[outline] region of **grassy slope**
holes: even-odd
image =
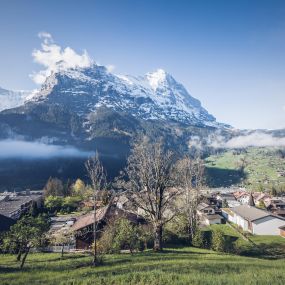
[[[235,155],[233,151],[229,150],[221,154],[209,156],[206,160],[206,165],[215,176],[216,182],[217,184],[221,184],[224,181],[227,187],[232,181],[232,184],[242,182],[235,178],[236,175],[239,176],[238,169],[239,162],[241,158],[245,158],[247,162],[247,166],[245,170],[247,177],[247,183],[254,188],[256,188],[258,184],[267,182],[270,183],[285,183],[285,177],[278,177],[277,170],[285,171],[285,160],[277,156],[273,149],[267,148],[248,148],[246,153]],[[219,170],[225,170],[232,171],[232,177],[228,175],[227,177],[220,177],[222,174],[219,177]]]
[[[285,277],[284,260],[268,260],[220,254],[211,251],[192,248],[180,248],[182,249],[168,250],[164,253],[156,254],[152,252],[140,253],[131,256],[127,254],[107,256],[105,265],[97,268],[92,268],[89,264],[92,257],[78,254],[68,255],[64,260],[60,260],[59,254],[31,254],[28,258],[25,270],[21,273],[17,268],[18,264],[15,261],[15,256],[7,255],[0,257],[0,276],[1,284],[74,284],[146,284],[150,285],[167,284],[175,285],[176,284],[284,284]]]
[[[207,229],[219,229],[226,235],[235,236],[239,238],[236,242],[237,247],[245,254],[251,256],[257,256],[269,259],[285,258],[285,239],[280,236],[268,236],[248,235],[248,237],[251,242],[246,241],[239,232],[235,230],[226,224],[220,225],[212,225]],[[259,249],[259,251],[256,250]]]

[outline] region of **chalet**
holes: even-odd
[[[80,217],[78,217],[74,224],[71,228],[75,234],[75,245],[76,249],[88,249],[92,246],[93,240],[94,211],[92,211]],[[96,218],[98,235],[100,236],[100,234],[105,226],[110,220],[123,217],[135,224],[144,224],[145,220],[140,216],[130,212],[120,209],[113,205],[109,205],[101,208],[96,211]]]
[[[215,209],[211,206],[208,204],[204,203],[200,203],[197,208],[197,212],[199,216],[203,215],[204,214],[215,214]]]
[[[285,201],[279,198],[273,198],[269,200],[268,201],[267,199],[265,204],[267,209],[268,210],[272,213],[280,216],[285,217]]]
[[[229,221],[239,226],[245,231],[249,232],[256,235],[280,235],[280,226],[285,226],[285,219],[272,214],[271,213],[257,208],[253,206],[247,205],[241,205],[235,208],[227,209],[222,209],[222,215]]]
[[[200,223],[204,225],[219,224],[221,224],[222,218],[220,215],[216,214],[214,207],[208,204],[204,203],[200,203],[197,208],[197,213],[199,217]]]
[[[213,206],[217,206],[217,197],[216,199],[215,195],[212,195],[208,194],[206,195],[202,195],[202,201],[203,201],[207,204]]]
[[[280,236],[284,237],[285,239],[285,226],[281,226],[280,228],[279,226],[280,232]]]
[[[14,225],[16,222],[17,221],[13,219],[0,214],[0,233],[3,232],[8,231],[12,225]]]
[[[234,193],[230,192],[226,192],[228,193],[220,193],[217,195],[217,199],[221,207],[222,207],[223,200],[224,202],[225,200],[228,204],[230,208],[238,206],[241,204],[240,202],[236,200]]]
[[[42,201],[42,197],[41,193],[35,194],[37,193],[32,193],[29,191],[25,192],[27,193],[17,193],[5,192],[0,195],[0,214],[13,219],[16,220],[20,218],[23,214],[27,213],[33,204],[34,202],[39,208],[41,205]]]

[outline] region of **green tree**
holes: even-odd
[[[224,237],[223,232],[219,229],[214,229],[212,233],[212,249],[219,252],[223,252],[224,250]]]
[[[80,201],[81,203],[81,198],[79,197],[75,197],[69,196],[64,198],[63,198],[61,206],[61,208],[64,212],[69,213],[76,210],[78,208]]]
[[[8,252],[17,253],[17,260],[21,261],[20,268],[23,268],[27,257],[32,247],[37,247],[41,245],[45,240],[45,233],[49,227],[48,219],[43,216],[34,217],[26,215],[22,217],[16,224],[11,227],[4,237],[3,242],[3,249]],[[23,258],[21,258],[23,254]]]
[[[47,210],[51,213],[54,213],[61,210],[63,203],[64,199],[63,197],[53,196],[51,195],[46,198],[45,197],[44,205]]]
[[[223,232],[219,229],[214,229],[212,232],[212,249],[219,252],[225,252],[229,253],[231,252],[235,252],[235,244],[234,242],[239,238],[234,236],[224,235]]]
[[[114,248],[118,250],[123,249],[129,249],[132,254],[134,252],[133,251],[139,247],[139,238],[138,227],[132,224],[129,220],[122,218],[117,221],[116,226],[116,233],[114,239]]]

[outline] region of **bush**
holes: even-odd
[[[54,213],[61,210],[63,202],[63,197],[54,196],[50,195],[45,199],[44,204],[45,208],[51,213]]]
[[[185,246],[188,242],[188,235],[186,229],[186,222],[185,217],[181,215],[182,216],[178,216],[170,222],[166,224],[164,228],[163,235],[163,241],[165,244],[172,245],[179,245],[184,244]]]
[[[224,235],[223,232],[219,229],[214,229],[212,235],[212,244],[211,248],[216,251],[220,252],[224,252],[231,253],[236,252],[236,250],[235,241],[239,238],[234,236]]]
[[[114,221],[110,221],[109,225],[105,227],[105,229],[101,237],[98,242],[98,248],[100,252],[107,253],[118,253],[124,249],[129,249],[131,253],[135,250],[141,250],[143,247],[143,243],[140,237],[140,230],[138,226],[133,224],[128,220],[123,218]]]
[[[74,197],[68,196],[63,199],[62,204],[61,210],[66,213],[69,213],[76,210],[78,208],[80,201],[81,203],[81,198],[76,196]]]
[[[212,244],[212,232],[210,231],[202,231],[199,229],[197,229],[192,241],[192,245],[196,247],[210,249]]]

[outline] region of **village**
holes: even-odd
[[[273,196],[269,193],[254,192],[250,192],[243,188],[229,187],[231,188],[216,188],[202,189],[199,195],[196,211],[198,212],[196,216],[198,225],[202,229],[212,225],[228,224],[236,226],[236,230],[254,235],[268,235],[285,237],[285,196]],[[63,251],[68,252],[84,250],[90,250],[93,242],[92,229],[94,222],[94,204],[91,198],[80,202],[76,208],[70,213],[55,212],[51,214],[50,221],[50,228],[48,232],[49,237],[62,236],[69,232],[69,238],[63,242],[58,241],[50,243],[45,249],[46,251],[57,252],[62,251],[62,245],[66,246]],[[35,191],[27,190],[19,192],[5,192],[0,194],[0,229],[1,233],[6,231],[22,217],[34,208],[41,212],[45,207],[45,199],[43,191]],[[98,224],[98,230],[102,230],[111,221],[115,219],[124,218],[128,220],[133,224],[147,225],[147,221],[144,217],[144,210],[138,207],[135,207],[131,200],[124,194],[113,196],[111,203],[104,201],[104,196],[96,202],[97,209],[96,216],[96,221]]]

